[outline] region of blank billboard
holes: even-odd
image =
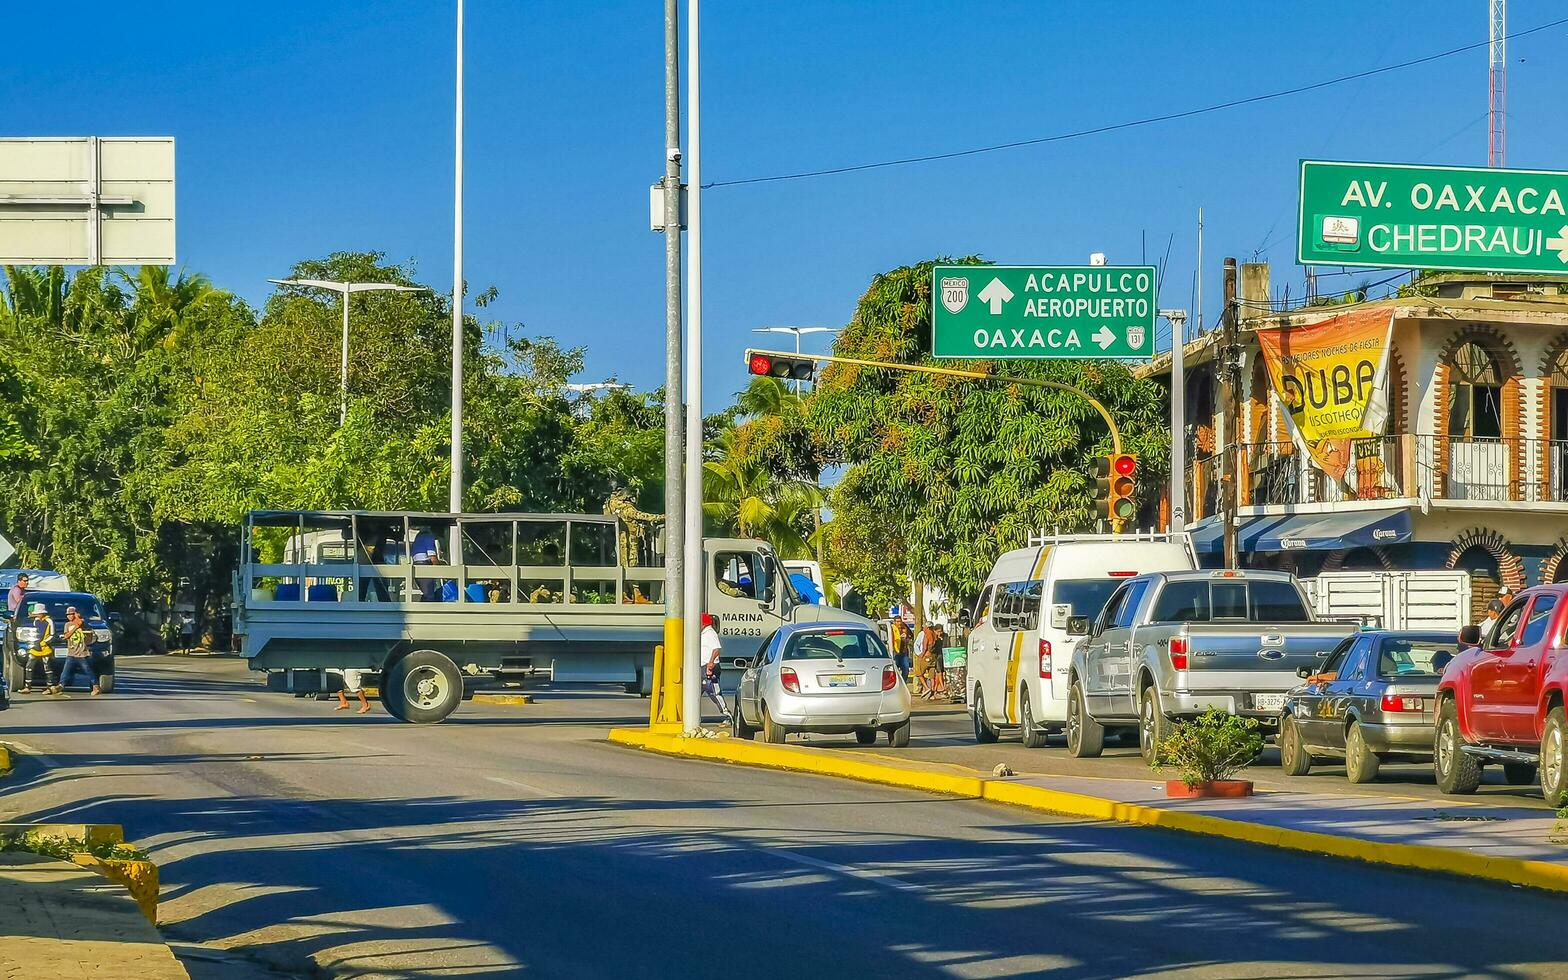
[[[84,137],[76,138],[0,138],[0,264],[110,265],[173,265],[175,261],[175,154],[173,137]]]

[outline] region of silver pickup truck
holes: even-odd
[[[1151,761],[1173,718],[1192,717],[1214,706],[1236,715],[1256,717],[1270,734],[1277,727],[1287,692],[1300,684],[1297,668],[1317,669],[1341,639],[1355,630],[1351,623],[1316,622],[1295,579],[1287,573],[1262,571],[1196,571],[1145,574],[1130,578],[1118,588],[1092,626],[1080,621],[1088,636],[1074,649],[1066,727],[1070,754],[1080,757],[1099,756],[1106,727],[1136,727],[1143,758]]]

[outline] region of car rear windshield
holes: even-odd
[[[1121,578],[1104,578],[1083,580],[1060,580],[1054,584],[1051,601],[1053,605],[1067,604],[1072,608],[1069,615],[1087,617],[1092,621],[1099,617],[1111,595],[1125,579]]]
[[[829,660],[865,658],[887,659],[889,655],[878,636],[867,630],[828,630],[799,633],[791,638],[783,653],[783,660],[825,659]]]
[[[1381,643],[1378,661],[1378,676],[1383,679],[1422,678],[1431,678],[1439,676],[1458,651],[1455,642],[1441,639],[1386,638]]]
[[[1233,579],[1224,581],[1190,580],[1168,582],[1163,588],[1151,613],[1151,621],[1162,623],[1188,623],[1218,621],[1247,621],[1271,624],[1308,622],[1312,619],[1296,588],[1287,581],[1262,579],[1252,580]]]

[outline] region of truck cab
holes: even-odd
[[[1568,690],[1568,584],[1555,584],[1528,589],[1519,594],[1484,635],[1478,626],[1468,626],[1459,632],[1460,646],[1468,648],[1448,664],[1438,685],[1434,764],[1438,785],[1445,793],[1472,794],[1479,785],[1484,765],[1501,764],[1510,784],[1522,785],[1534,779],[1538,769],[1544,797],[1555,807],[1568,806],[1568,724],[1564,717],[1565,694]]]

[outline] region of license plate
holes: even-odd
[[[857,683],[857,675],[848,673],[841,674],[819,675],[819,683],[829,688],[838,688],[855,687]]]
[[[1286,695],[1281,693],[1278,694],[1253,694],[1253,706],[1255,710],[1268,711],[1280,711],[1284,707]]]

